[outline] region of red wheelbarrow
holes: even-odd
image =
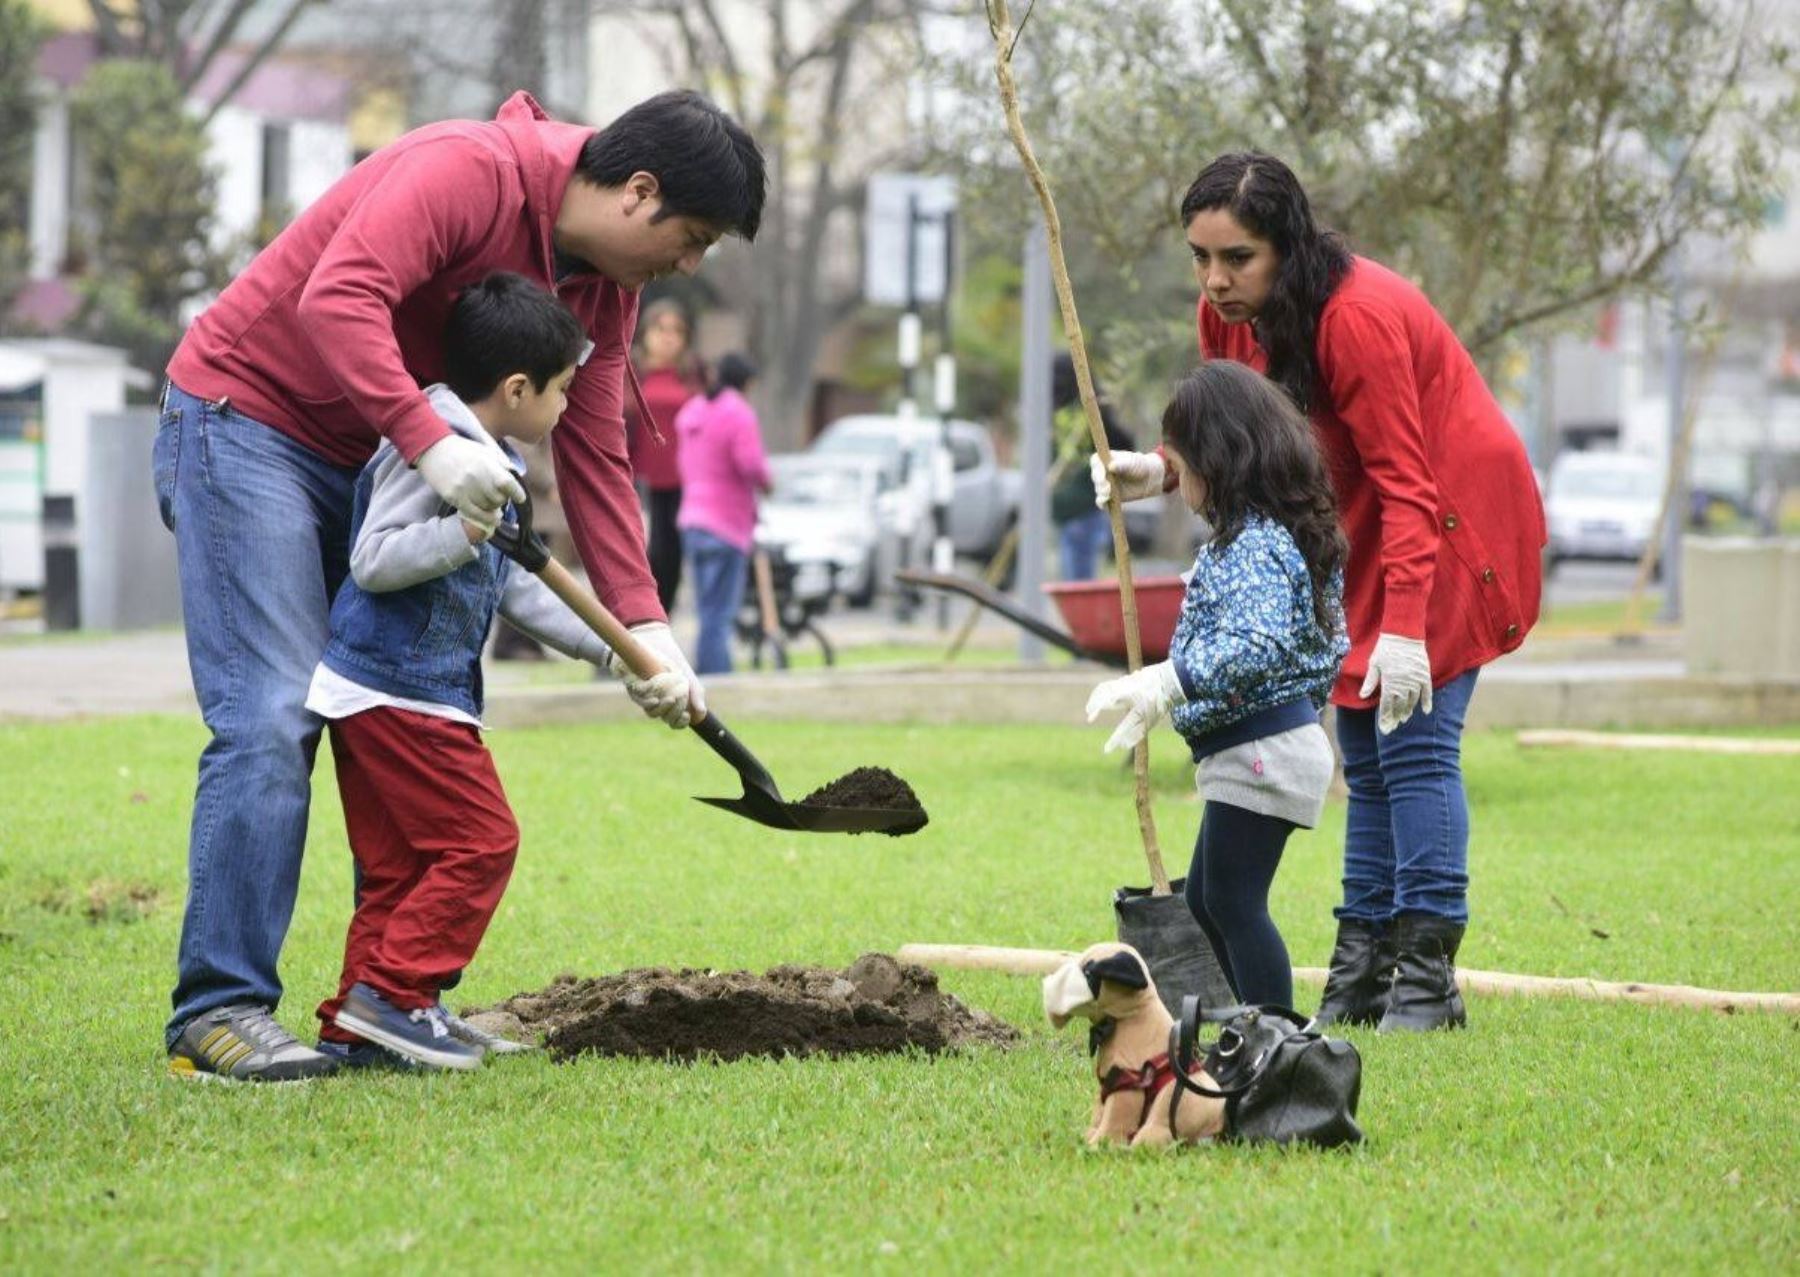
[[[1127,662],[1123,619],[1117,582],[1110,581],[1049,583],[1042,588],[1055,602],[1068,628],[1067,632],[1028,613],[1015,600],[977,579],[960,575],[904,569],[895,575],[903,584],[960,594],[1051,644],[1084,659],[1124,668]],[[1143,657],[1146,662],[1166,659],[1186,588],[1179,575],[1141,578],[1135,581]]]

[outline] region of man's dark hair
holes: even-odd
[[[725,388],[742,392],[754,378],[758,371],[754,363],[744,354],[733,352],[722,356],[716,365],[708,398],[716,398]]]
[[[455,301],[445,333],[445,382],[460,399],[470,403],[487,398],[508,376],[525,373],[541,393],[552,379],[579,360],[587,339],[577,318],[542,286],[516,273],[495,272],[463,290]]]
[[[753,241],[759,226],[767,186],[763,157],[753,138],[739,123],[699,93],[685,90],[661,93],[632,107],[586,140],[577,163],[576,175],[597,187],[621,187],[635,171],[653,174],[660,184],[662,205],[657,216],[692,216]]]

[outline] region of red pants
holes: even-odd
[[[332,1025],[337,1009],[353,984],[364,982],[403,1010],[434,1006],[441,990],[472,960],[509,880],[520,835],[491,759],[475,726],[384,706],[330,722],[330,733],[348,838],[360,875],[338,994],[318,1007],[322,1036],[339,1042],[357,1039]]]

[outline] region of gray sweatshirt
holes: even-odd
[[[440,515],[441,500],[420,474],[408,465],[391,443],[383,441],[373,460],[369,503],[350,556],[350,572],[358,586],[373,594],[403,589],[449,573],[477,558],[477,548],[468,541],[460,515]],[[569,656],[605,667],[612,650],[535,575],[513,564],[497,607],[503,618],[529,636]],[[447,387],[439,383],[426,389],[427,399],[455,433],[500,451],[515,469],[523,471],[522,460],[491,437],[467,406]]]

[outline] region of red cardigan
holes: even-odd
[[[645,557],[641,515],[628,462],[622,407],[639,295],[591,272],[557,282],[551,240],[552,223],[589,128],[554,122],[523,91],[504,104],[494,122],[448,121],[417,129],[365,159],[296,218],[191,325],[168,367],[170,379],[194,396],[223,399],[340,467],[362,466],[386,436],[409,462],[449,433],[420,388],[442,378],[442,338],[456,292],[496,270],[515,271],[552,288],[581,321],[595,347],[572,383],[567,411],[551,438],[558,488],[577,549],[603,602],[627,624],[665,619]]]
[[[1352,646],[1330,699],[1337,705],[1364,709],[1375,702],[1358,695],[1378,633],[1425,639],[1436,686],[1519,646],[1538,616],[1545,523],[1541,501],[1525,448],[1455,335],[1417,287],[1378,263],[1359,257],[1321,313],[1315,352],[1324,394],[1311,415],[1331,472],[1349,548],[1344,603]],[[1203,298],[1197,311],[1201,357],[1230,359],[1266,372],[1267,358],[1249,323],[1227,324]]]

